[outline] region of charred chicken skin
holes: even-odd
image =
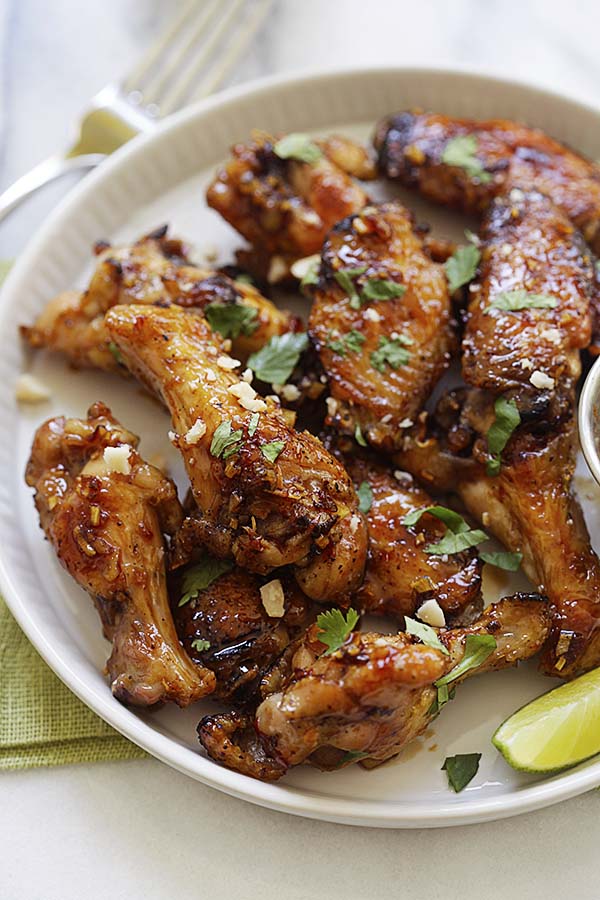
[[[123,428],[99,402],[90,408],[87,419],[52,418],[37,430],[26,472],[27,483],[35,489],[35,500],[43,529],[65,569],[91,596],[100,615],[105,636],[114,645],[106,667],[113,694],[124,703],[144,707],[171,700],[184,707],[213,691],[216,678],[211,670],[191,662],[179,643],[169,607],[165,568],[165,546],[163,532],[172,533],[180,523],[182,514],[173,483],[136,453],[137,437]]]
[[[525,190],[537,190],[550,198],[580,230],[594,251],[600,254],[600,167],[551,138],[542,131],[506,120],[476,121],[417,111],[406,111],[383,120],[377,125],[375,141],[381,172],[390,178],[397,179],[409,187],[417,187],[424,196],[436,202],[476,214],[483,213],[495,195],[506,193],[515,186]],[[452,164],[451,141],[470,137],[474,143],[463,148],[467,156],[475,158],[467,165]]]
[[[171,413],[176,433],[172,439],[181,451],[204,526],[203,543],[216,557],[233,557],[240,566],[263,575],[282,565],[294,564],[296,580],[310,598],[335,600],[355,589],[362,580],[367,548],[366,524],[358,509],[358,500],[349,475],[313,435],[292,429],[274,400],[261,400],[249,385],[233,373],[237,363],[225,354],[221,343],[201,317],[189,316],[177,308],[163,309],[135,306],[115,306],[107,315],[107,327],[131,371],[161,397]]]
[[[243,258],[246,264],[259,275],[273,282],[284,280],[294,260],[320,252],[326,234],[335,223],[362,208],[368,200],[365,191],[351,176],[362,178],[374,177],[374,168],[364,149],[345,138],[337,137],[310,143],[316,158],[309,163],[293,157],[283,158],[276,153],[277,141],[272,136],[256,130],[248,143],[235,145],[232,149],[232,159],[219,171],[207,191],[207,202],[252,245],[253,251]]]
[[[428,514],[423,517],[416,530],[404,526],[402,519],[415,509],[423,509],[433,504],[431,497],[406,473],[397,472],[393,474],[383,465],[371,460],[346,458],[346,465],[357,489],[366,484],[370,488],[372,499],[367,515],[369,548],[364,582],[354,595],[353,604],[363,612],[391,616],[403,624],[405,616],[413,616],[425,602],[435,599],[443,611],[447,622],[470,622],[481,610],[481,564],[475,551],[471,549],[443,557],[426,553],[424,547],[440,540],[445,530],[443,522]]]
[[[327,656],[319,640],[317,626],[310,628],[306,638],[288,652],[286,665],[280,665],[265,685],[269,692],[257,710],[252,734],[250,717],[224,715],[208,716],[198,726],[200,740],[211,757],[230,767],[264,780],[277,780],[289,767],[308,762],[324,770],[338,769],[359,759],[369,768],[395,756],[425,730],[437,713],[435,681],[450,672],[463,658],[467,635],[492,635],[497,644],[483,664],[465,676],[505,668],[536,654],[546,638],[549,626],[548,606],[536,595],[515,595],[490,606],[471,627],[439,631],[439,637],[449,654],[415,642],[408,634],[388,635],[354,632],[340,649]]]
[[[369,206],[359,214],[340,222],[329,235],[323,248],[321,268],[309,322],[309,331],[328,379],[332,401],[328,423],[347,433],[354,433],[357,427],[372,445],[391,452],[401,440],[403,426],[418,414],[436,382],[448,365],[453,344],[450,300],[444,270],[424,253],[421,238],[414,232],[410,213],[398,203],[385,203],[378,207]]]
[[[166,226],[130,245],[113,247],[105,242],[96,244],[97,263],[85,292],[68,291],[51,300],[32,327],[21,327],[21,333],[32,347],[49,349],[65,355],[74,366],[98,368],[128,374],[107,332],[104,316],[109,309],[120,304],[157,304],[161,306],[177,305],[189,310],[212,313],[216,322],[230,315],[230,323],[225,335],[232,338],[234,352],[243,359],[263,346],[271,337],[297,328],[297,320],[279,309],[249,284],[231,279],[225,274],[197,267],[188,260],[187,249],[181,240],[168,238]],[[231,320],[231,308],[244,310]]]

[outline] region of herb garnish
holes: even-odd
[[[182,580],[182,596],[177,606],[182,607],[191,600],[196,598],[199,593],[207,588],[216,580],[224,574],[232,570],[234,565],[232,561],[216,559],[205,554],[200,561],[186,571]]]
[[[258,327],[258,314],[255,308],[242,304],[226,304],[214,302],[207,305],[204,310],[204,314],[211,328],[226,338],[237,338],[241,334],[247,336],[252,335]]]
[[[419,520],[423,514],[428,513],[441,520],[447,527],[447,531],[440,541],[434,544],[428,544],[424,549],[425,553],[433,555],[453,554],[477,545],[487,540],[489,535],[478,529],[471,529],[467,522],[457,513],[452,510],[439,506],[430,506],[418,510],[414,510],[402,519],[402,524],[408,527],[414,526]]]
[[[471,281],[474,277],[481,258],[481,254],[478,247],[471,243],[466,246],[458,247],[454,253],[446,262],[444,266],[448,282],[450,294],[452,294],[461,287]]]
[[[300,287],[303,288],[308,286],[317,284],[319,280],[319,273],[321,261],[319,254],[314,257],[308,265],[305,273],[301,279],[300,283]]]
[[[369,512],[371,508],[373,500],[373,493],[371,487],[367,481],[363,481],[360,485],[356,492],[359,500],[359,511],[365,514]]]
[[[492,179],[491,174],[487,172],[479,159],[475,155],[478,148],[478,141],[476,135],[461,135],[448,140],[441,157],[442,163],[464,169],[469,177],[476,178],[482,184],[489,183]]]
[[[273,148],[276,155],[282,159],[292,159],[311,164],[316,163],[322,156],[322,152],[318,146],[307,134],[301,133],[291,133],[278,140]]]
[[[359,293],[353,280],[365,272],[367,267],[363,267],[347,268],[340,269],[334,273],[335,280],[346,293],[349,299],[351,308],[356,309],[360,309],[361,305],[361,299]]]
[[[210,453],[217,458],[227,459],[239,450],[243,439],[243,434],[240,429],[232,431],[232,424],[230,419],[221,423],[214,432],[210,448]]]
[[[445,759],[442,769],[446,771],[448,779],[449,786],[457,793],[463,790],[466,786],[473,779],[477,772],[482,753],[473,753],[471,754],[459,754]]]
[[[345,642],[355,627],[359,619],[358,613],[352,608],[348,609],[346,618],[340,608],[335,608],[322,613],[318,616],[316,621],[319,630],[318,639],[329,647],[323,655],[330,655],[341,647]]]
[[[354,437],[359,446],[363,447],[367,447],[367,442],[364,437],[361,428],[359,424],[355,425]]]
[[[425,623],[420,622],[405,615],[405,624],[406,632],[416,637],[425,645],[440,651],[445,655],[449,655],[449,651],[439,639],[438,635],[435,629]]]
[[[336,767],[336,768],[340,768],[345,765],[354,762],[358,761],[369,756],[370,754],[366,752],[362,751],[346,751],[340,759]]]
[[[273,441],[268,443],[267,443],[260,446],[260,450],[264,458],[269,462],[274,463],[285,447],[285,441]]]
[[[487,434],[488,448],[492,458],[486,462],[486,471],[489,476],[497,476],[501,468],[501,454],[514,431],[522,421],[515,400],[507,400],[503,397],[499,396],[494,403],[495,419]]]
[[[378,301],[383,301],[401,297],[405,294],[407,287],[392,280],[388,279],[368,278],[364,284],[361,291],[361,296],[363,300]]]
[[[523,555],[519,552],[503,552],[505,551],[492,552],[480,551],[479,556],[481,560],[498,568],[508,571],[517,571],[520,567]]]
[[[480,667],[495,649],[497,645],[494,636],[487,634],[470,634],[466,636],[463,655],[459,663],[449,672],[434,682],[435,687],[438,688],[438,709],[450,700],[448,685],[460,678],[473,669]]]
[[[108,345],[108,349],[116,361],[120,365],[125,365],[125,362],[121,352],[118,346],[114,341],[110,341]]]
[[[192,641],[191,643],[191,647],[200,653],[204,651],[209,649],[211,645],[209,641],[200,638]]]
[[[405,335],[400,335],[395,338],[388,338],[380,334],[378,348],[370,354],[370,359],[373,367],[382,373],[385,371],[385,364],[389,365],[392,369],[396,370],[409,362],[410,355],[405,346],[410,346],[413,342],[411,338]]]
[[[272,384],[285,384],[288,380],[299,360],[301,355],[308,347],[308,335],[303,332],[295,333],[289,332],[282,335],[274,335],[266,345],[249,357],[247,365],[252,369],[259,380]]]
[[[345,357],[347,353],[359,353],[366,339],[365,336],[355,329],[352,330],[338,339],[328,342],[327,347],[331,349],[341,357]]]
[[[501,292],[494,297],[486,309],[486,313],[493,309],[498,309],[506,311],[519,311],[525,309],[554,309],[557,305],[557,299],[551,295],[545,294],[531,293],[523,289],[516,289],[518,290]]]
[[[258,425],[260,414],[257,412],[251,416],[250,421],[248,427],[248,436],[252,437],[256,431]]]

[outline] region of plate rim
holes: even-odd
[[[462,804],[395,802],[385,806],[378,802],[320,795],[317,791],[280,784],[269,785],[224,768],[157,730],[117,702],[109,692],[100,692],[82,680],[44,634],[13,581],[3,548],[0,542],[0,589],[7,606],[28,638],[52,670],[76,696],[117,731],[161,761],[191,777],[232,796],[278,811],[343,824],[393,828],[441,827],[497,820],[551,805],[597,787],[600,783],[600,759],[592,765],[490,798],[467,800]],[[536,93],[548,102],[560,101],[600,119],[600,105],[581,100],[567,92],[556,91],[533,81],[502,77],[480,68],[466,65],[446,66],[381,66],[343,67],[264,77],[228,89],[188,107],[165,120],[151,132],[137,136],[117,151],[95,171],[69,192],[31,239],[11,270],[0,292],[0,329],[11,300],[46,240],[61,227],[63,220],[101,183],[110,179],[150,145],[209,112],[251,95],[256,98],[275,89],[289,89],[318,82],[359,78],[433,76],[454,79],[458,76],[476,82],[483,82]]]

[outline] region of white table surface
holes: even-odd
[[[385,895],[432,900],[561,897],[594,900],[599,897],[600,854],[599,845],[600,793],[594,792],[549,809],[492,824],[432,831],[386,831],[330,825],[270,812],[222,795],[152,760],[0,774],[0,897],[4,900],[120,900],[197,897],[301,900],[334,896],[364,900]],[[280,0],[264,32],[237,72],[236,81],[274,72],[330,66],[376,63],[467,63],[497,73],[531,80],[598,103],[600,6],[596,0],[452,0]],[[129,65],[176,4],[152,0],[0,0],[0,188],[64,142],[68,125],[88,96]],[[64,189],[63,185],[32,203],[0,229],[0,258],[17,252]]]

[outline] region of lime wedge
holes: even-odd
[[[521,771],[541,773],[550,772],[570,767],[600,752],[600,667],[554,689],[531,702],[510,716],[497,730],[492,739],[493,743],[512,767]]]

